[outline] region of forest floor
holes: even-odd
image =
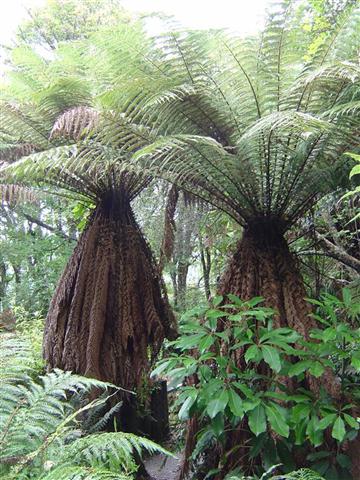
[[[150,476],[155,480],[177,480],[180,472],[182,461],[182,455],[183,454],[179,453],[174,456],[176,457],[171,457],[161,454],[152,456],[143,463],[145,463],[145,467]]]

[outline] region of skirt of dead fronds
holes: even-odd
[[[137,225],[129,207],[123,213],[115,218],[100,207],[96,210],[80,239],[64,271],[52,300],[46,322],[44,342],[44,356],[50,368],[56,367],[110,382],[127,389],[135,389],[147,375],[152,361],[157,354],[165,337],[171,337],[174,333],[174,319],[168,304],[166,294],[154,260],[149,248]]]

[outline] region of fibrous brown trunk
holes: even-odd
[[[149,247],[136,223],[126,196],[112,194],[97,206],[65,269],[52,300],[46,322],[44,341],[44,356],[50,368],[56,367],[111,382],[126,389],[135,390],[149,370],[152,358],[157,354],[165,337],[171,337],[174,333],[174,319],[168,304],[165,290]]]
[[[222,295],[232,293],[238,296],[243,300],[248,300],[256,296],[263,296],[265,305],[275,309],[277,313],[275,317],[274,328],[287,326],[293,328],[307,339],[309,330],[315,327],[315,321],[308,315],[311,311],[309,304],[305,301],[306,293],[304,284],[295,259],[289,250],[287,243],[283,236],[282,228],[275,220],[255,220],[245,228],[243,236],[239,243],[232,259],[220,282],[218,293]]]
[[[309,333],[316,325],[314,319],[310,316],[311,310],[310,305],[305,301],[306,293],[302,278],[296,260],[289,250],[287,243],[283,235],[284,229],[278,220],[260,218],[248,224],[230,262],[219,283],[218,294],[225,295],[231,293],[244,300],[248,300],[256,296],[264,297],[264,304],[276,311],[273,328],[286,327],[292,328],[308,339]],[[216,476],[216,480],[222,480],[232,470],[240,466],[245,468],[248,461],[246,444],[251,436],[245,420],[239,428],[231,431],[227,436],[225,451],[226,462],[222,468],[222,472]],[[194,427],[195,419],[191,419],[189,427],[191,434],[187,436],[186,450],[189,455],[195,443],[194,439],[197,431]],[[234,352],[235,358],[239,363],[239,367],[243,367],[241,350]],[[318,383],[309,378],[309,387],[315,391],[319,389]],[[186,478],[189,463],[186,459],[181,478]],[[216,467],[216,451],[209,452]]]

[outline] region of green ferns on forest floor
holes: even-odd
[[[119,432],[90,433],[94,428],[84,429],[84,412],[93,412],[105,404],[113,385],[57,370],[40,377],[34,368],[34,360],[31,350],[24,340],[12,334],[1,334],[0,362],[2,366],[0,374],[0,478],[11,480],[37,479],[42,480],[101,480],[105,479],[120,480],[132,480],[138,468],[133,456],[140,456],[142,451],[168,453],[152,441],[129,433]],[[89,392],[95,389],[105,391],[107,396],[102,395],[97,400],[89,401]],[[103,423],[100,419],[96,426],[101,427]]]

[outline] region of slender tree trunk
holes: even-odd
[[[6,295],[7,285],[8,284],[7,279],[7,270],[5,262],[1,261],[0,262],[0,311],[2,311],[4,307],[3,303]]]
[[[151,362],[160,349],[163,339],[174,335],[174,319],[168,304],[165,290],[149,247],[137,225],[127,198],[109,197],[97,207],[78,243],[65,269],[52,300],[46,321],[44,340],[44,355],[50,369],[56,367],[111,382],[126,389],[135,390],[148,374]]]
[[[194,249],[194,239],[200,214],[199,209],[194,205],[187,205],[183,199],[179,205],[179,214],[176,223],[175,248],[173,254],[173,263],[175,267],[177,287],[177,307],[183,311],[186,307],[187,280],[189,268],[191,264],[191,256]]]
[[[13,263],[11,265],[13,269],[15,282],[15,303],[17,304],[19,300],[19,296],[22,277],[21,266]]]
[[[178,307],[182,310],[186,309],[186,302],[187,282],[187,278],[189,266],[187,259],[180,259],[177,268],[177,285],[178,303]]]
[[[174,269],[173,268],[170,272],[170,276],[172,281],[173,287],[173,303],[175,308],[179,307],[178,306],[178,292],[177,275],[177,271]]]
[[[199,239],[200,253],[200,257],[202,268],[204,285],[204,289],[205,295],[207,300],[210,300],[211,296],[210,282],[211,262],[211,255],[209,247],[204,245],[204,243],[200,231],[198,235]]]

